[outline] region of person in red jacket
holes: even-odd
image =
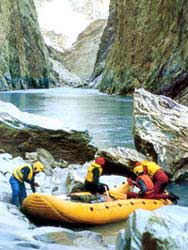
[[[129,187],[134,185],[137,186],[140,190],[140,192],[138,193],[128,191],[127,196],[129,198],[137,198],[154,199],[169,199],[176,204],[177,204],[177,199],[178,201],[179,197],[172,193],[168,194],[162,193],[155,193],[154,188],[154,184],[152,180],[148,174],[145,174],[143,170],[141,168],[139,172],[138,169],[138,167],[135,172],[137,176],[137,177],[136,181],[134,181],[130,178],[128,178]]]
[[[135,163],[133,171],[135,174],[138,170],[138,172],[142,171],[146,174],[148,174],[151,178],[154,184],[153,193],[157,194],[165,192],[164,191],[166,186],[169,182],[169,178],[163,169],[157,164],[154,162],[145,160],[141,162],[136,162],[136,165]]]

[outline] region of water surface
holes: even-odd
[[[89,89],[61,88],[57,88],[53,89],[47,89],[3,92],[0,93],[0,99],[3,101],[9,102],[17,106],[22,111],[50,117],[57,118],[63,122],[63,124],[72,129],[81,130],[88,130],[93,139],[92,140],[93,144],[100,148],[105,148],[117,146],[133,147],[132,124],[132,118],[133,104],[132,97],[110,96],[101,93],[97,90]]]

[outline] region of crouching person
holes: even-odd
[[[143,168],[141,167],[139,168],[137,167],[133,169],[133,171],[137,176],[136,182],[133,181],[129,178],[128,177],[128,182],[130,186],[134,186],[133,185],[137,186],[140,190],[140,192],[138,193],[128,191],[127,196],[129,198],[137,198],[154,199],[169,199],[175,204],[177,204],[177,199],[178,201],[179,197],[172,193],[167,194],[163,193],[156,193],[155,191],[155,187],[153,182],[149,175],[144,173]]]
[[[20,166],[14,169],[12,176],[11,176],[9,181],[11,186],[12,192],[12,204],[16,205],[17,207],[21,206],[23,201],[27,196],[25,185],[25,182],[29,183],[31,187],[32,191],[32,192],[36,192],[36,188],[37,186],[38,188],[39,184],[35,182],[35,178],[36,174],[40,173],[40,172],[44,171],[44,166],[41,162],[37,161],[32,164],[33,165],[25,164]]]
[[[101,176],[103,171],[103,167],[105,164],[105,159],[102,157],[98,157],[88,168],[88,169],[85,181],[85,190],[90,192],[93,193],[98,193],[102,194],[103,193],[107,190],[109,190],[108,186],[105,184],[99,182],[100,176]]]

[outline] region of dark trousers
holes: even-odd
[[[18,208],[22,203],[24,199],[25,199],[27,195],[26,191],[25,184],[20,182],[13,176],[11,176],[9,180],[10,186],[11,184],[12,194],[12,204],[16,205]]]
[[[85,190],[90,192],[93,193],[99,193],[101,194],[105,192],[107,188],[108,191],[109,189],[108,185],[101,183],[100,183],[97,185],[91,182],[87,182],[86,180],[85,185]]]

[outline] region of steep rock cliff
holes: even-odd
[[[113,45],[108,55],[101,83],[101,90],[112,93],[113,92],[124,94],[132,92],[134,88],[142,86],[156,93],[165,93],[174,98],[182,93],[185,101],[186,88],[188,80],[188,48],[187,44],[188,36],[188,5],[186,0],[169,1],[165,0],[161,1],[151,0],[134,1],[130,0],[116,0],[116,22],[115,37]],[[174,93],[174,86],[179,87],[178,93]]]
[[[81,80],[85,81],[90,78],[91,75],[93,71],[99,46],[101,36],[103,32],[104,27],[106,23],[106,19],[100,19],[91,23],[78,37],[77,41],[74,43],[72,48],[68,50],[63,53],[63,59],[66,67],[73,73],[80,77]]]
[[[53,82],[51,75],[51,67],[48,59],[48,55],[38,26],[37,15],[33,1],[33,0],[28,1],[22,0],[1,0],[0,5],[0,79],[0,89],[2,90],[17,89],[49,87]]]
[[[114,40],[116,23],[116,11],[115,0],[111,0],[109,8],[109,16],[104,31],[102,35],[100,44],[99,45],[99,49],[97,55],[93,73],[92,72],[91,81],[95,81],[97,85],[98,80],[96,79],[100,79],[100,77],[105,67],[106,59],[109,52],[113,44]]]

